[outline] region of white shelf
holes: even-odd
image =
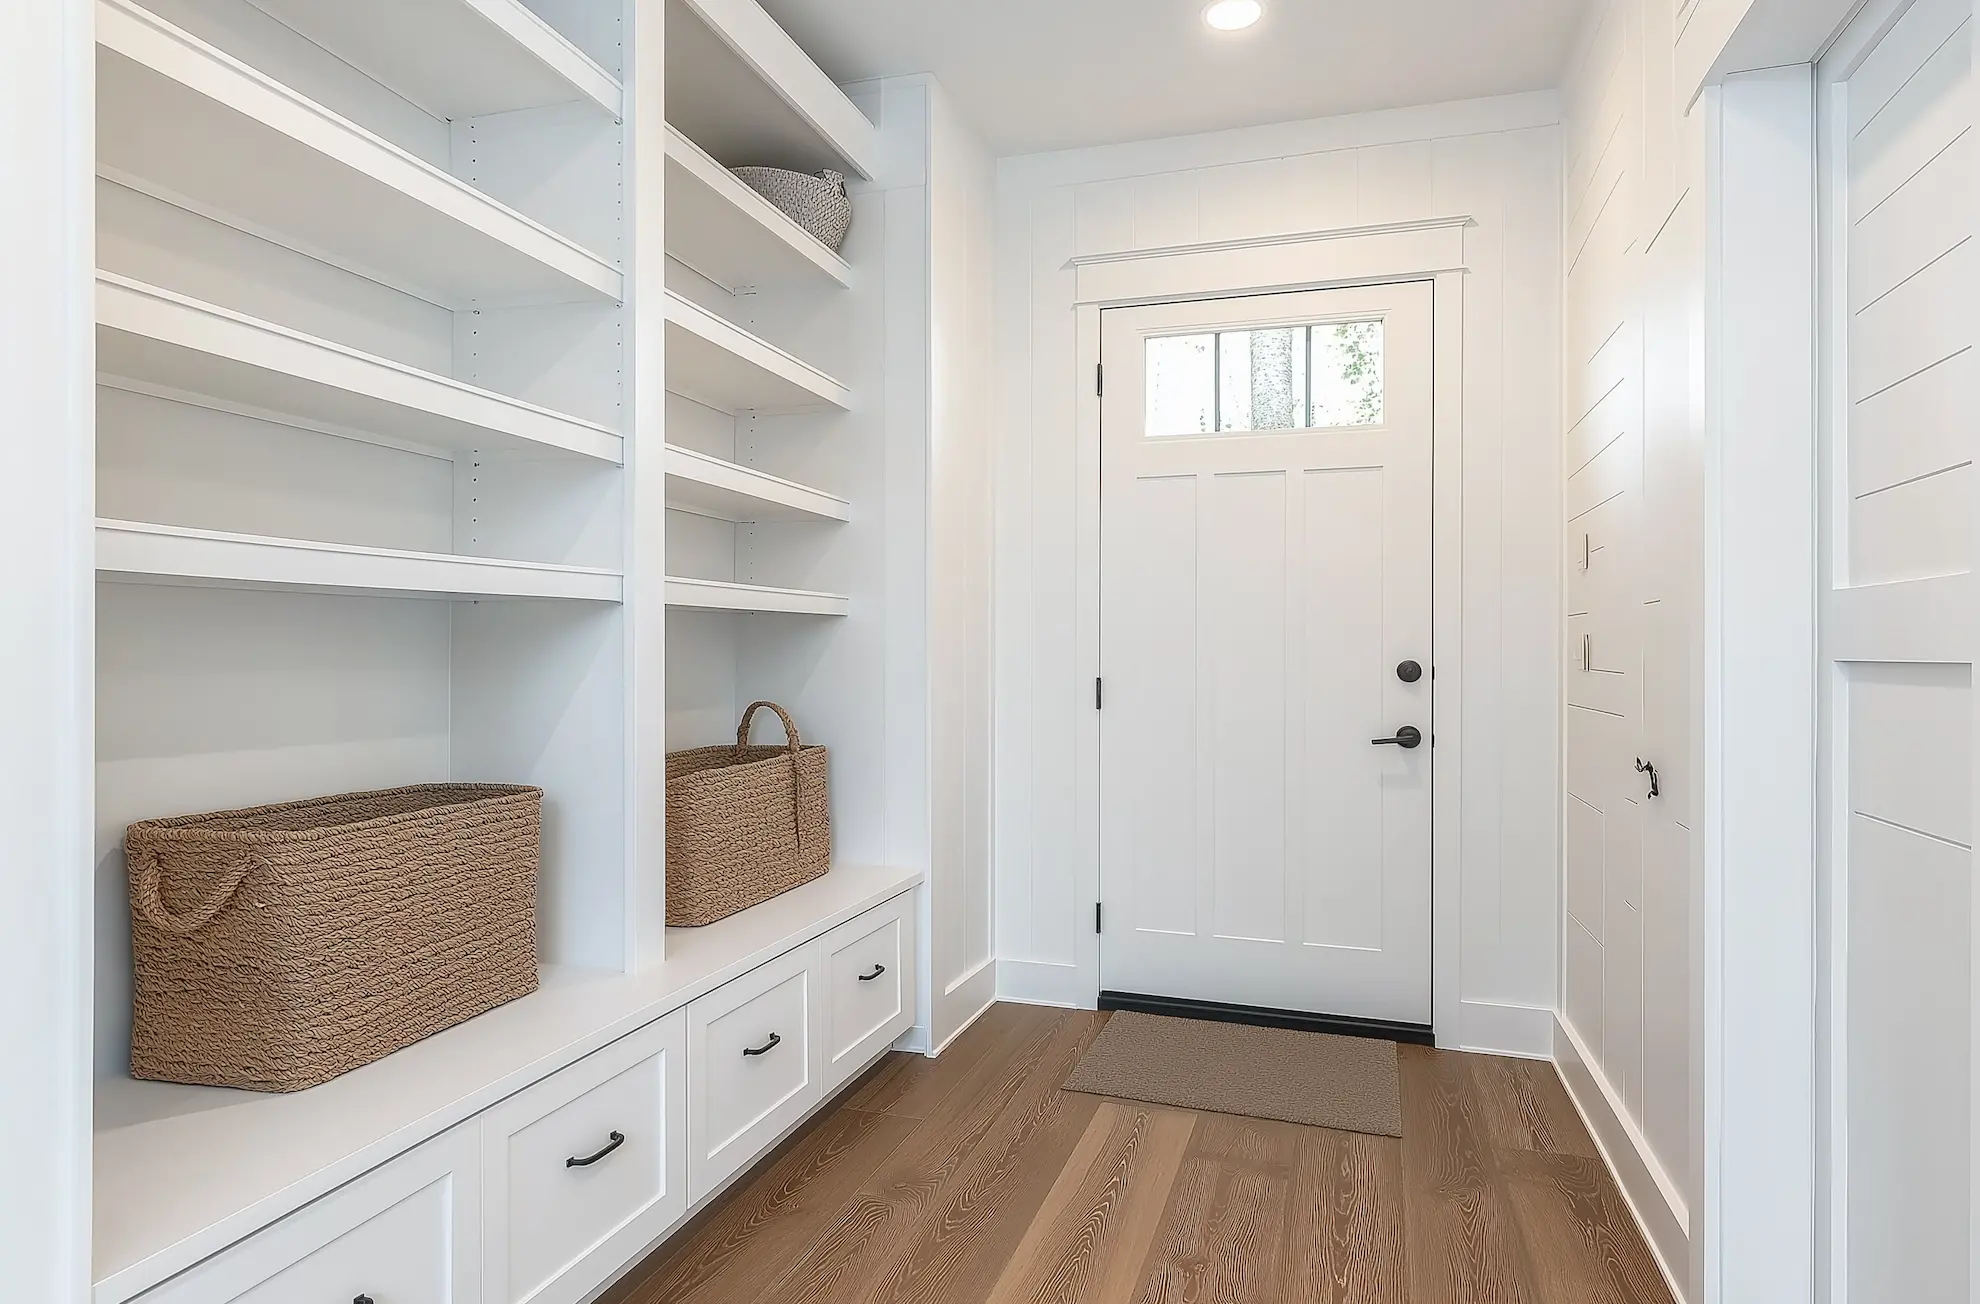
[[[880,154],[878,130],[754,0],[668,0],[666,38],[666,117],[709,152],[729,165],[763,164],[812,170],[828,168],[869,178],[877,174]]]
[[[744,183],[675,128],[669,126],[666,146],[665,241],[668,254],[731,292],[806,282],[847,287],[852,283],[850,264]]]
[[[481,1110],[746,972],[919,885],[920,871],[835,865],[830,874],[702,930],[669,930],[664,963],[633,976],[547,969],[541,990],[312,1090],[282,1096],[114,1079],[98,1084],[95,1106],[93,1280],[97,1304],[128,1298]]]
[[[625,95],[619,81],[517,0],[279,0],[251,0],[258,7],[436,117],[447,121],[586,100],[614,117],[621,114]]]
[[[845,500],[810,487],[670,444],[666,449],[666,507],[735,523],[807,521],[849,521],[851,508]]]
[[[621,602],[624,578],[617,572],[467,556],[408,552],[101,519],[96,523],[96,568],[100,578],[115,582],[443,599],[523,598]]]
[[[623,457],[623,438],[606,427],[545,409],[115,275],[99,272],[97,279],[98,374],[108,383],[351,438],[448,451],[562,452],[617,464]]]
[[[843,384],[785,351],[758,338],[672,291],[666,293],[666,389],[721,411],[736,414],[752,411],[797,411],[822,407],[851,408],[851,391]]]
[[[97,7],[98,74],[98,174],[448,307],[621,299],[624,274],[605,260],[126,0],[99,0]]]
[[[669,576],[666,580],[666,603],[671,608],[763,614],[785,614],[842,617],[850,613],[850,599],[845,595]]]

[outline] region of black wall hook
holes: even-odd
[[[1660,780],[1656,767],[1639,757],[1635,763],[1636,772],[1648,775],[1650,784],[1648,797],[1653,799],[1660,796]]]

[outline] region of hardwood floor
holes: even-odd
[[[999,1004],[938,1060],[892,1055],[606,1295],[606,1304],[1167,1304],[1184,1301],[1314,1301],[1326,1304],[1672,1304],[1657,1268],[1553,1070],[1548,1065],[1401,1047],[1404,1134],[1400,1141],[1061,1092],[1059,1085],[1107,1016]]]

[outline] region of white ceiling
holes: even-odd
[[[1205,0],[763,0],[765,6],[835,79],[842,81],[916,72],[933,72],[996,154],[1009,155],[1550,88],[1556,86],[1582,0],[1268,0],[1265,19],[1244,33],[1213,33],[1201,19]]]

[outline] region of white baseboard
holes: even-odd
[[[1677,1302],[1686,1304],[1690,1265],[1689,1211],[1684,1200],[1589,1051],[1566,1020],[1556,1015],[1553,1019],[1554,1058],[1568,1092],[1626,1200]]]
[[[1552,1009],[1466,1000],[1460,1006],[1460,1024],[1453,1037],[1440,1035],[1439,1043],[1442,1048],[1536,1060],[1552,1060],[1554,1056],[1554,1013]]]
[[[921,1048],[931,1058],[937,1057],[944,1051],[997,1003],[997,997],[994,990],[994,981],[981,984],[986,991],[980,1004],[974,1011],[959,1021],[957,1025],[940,1044],[929,1048],[925,1043]]]
[[[1083,1003],[1078,992],[1079,970],[1076,965],[1002,959],[997,962],[996,998],[1007,1002],[1079,1009]]]

